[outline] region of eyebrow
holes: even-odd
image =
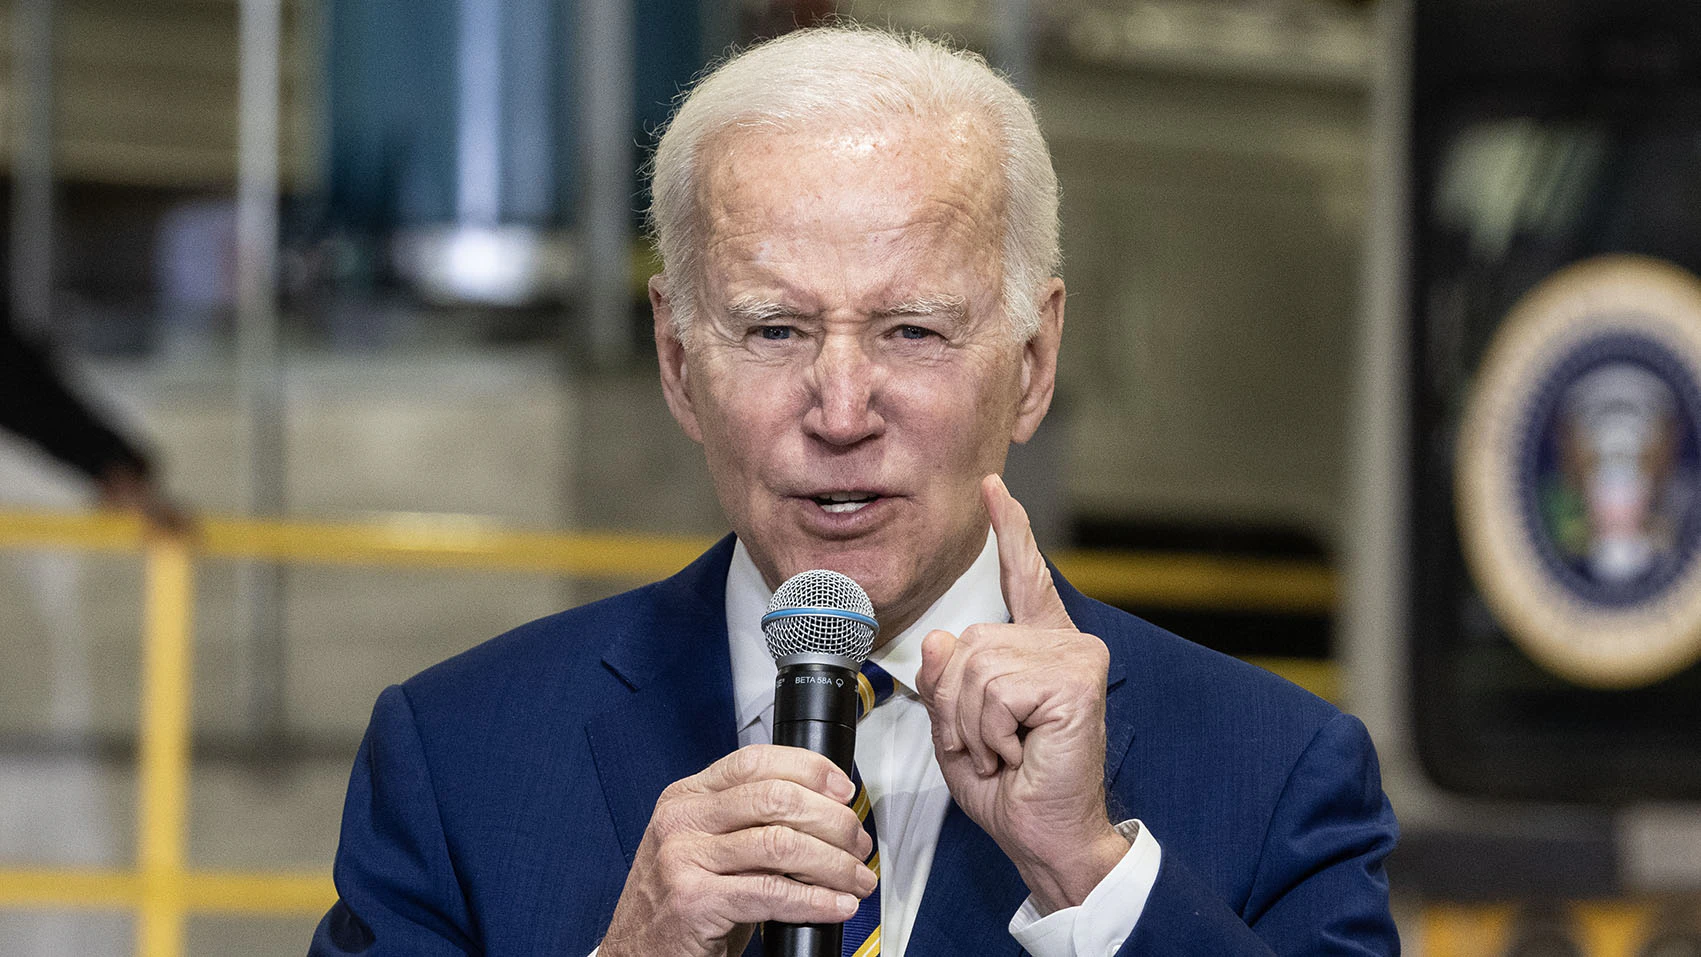
[[[967,314],[966,298],[958,295],[927,295],[905,300],[879,310],[874,314],[880,317],[909,316],[936,316],[951,322],[960,322]],[[754,324],[780,319],[806,318],[797,309],[767,298],[743,295],[726,306],[727,315],[735,322]]]
[[[751,296],[737,298],[726,306],[726,312],[733,321],[740,323],[759,323],[781,318],[797,318],[800,314],[794,309],[773,300]]]
[[[908,315],[913,316],[935,316],[954,322],[960,321],[966,317],[967,311],[966,299],[958,295],[929,295],[906,300],[879,311],[878,315],[887,317]]]

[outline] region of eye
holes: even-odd
[[[775,325],[760,326],[757,331],[760,338],[770,341],[782,341],[791,338],[793,333],[792,327]]]
[[[897,331],[900,338],[911,340],[921,340],[931,337],[936,334],[931,330],[920,326],[906,324],[899,327]]]

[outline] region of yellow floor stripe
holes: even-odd
[[[321,873],[269,873],[194,871],[160,875],[151,886],[138,871],[33,870],[0,870],[0,909],[126,909],[139,905],[151,891],[178,902],[185,911],[201,913],[293,914],[320,915],[336,901],[336,892],[329,876]]]

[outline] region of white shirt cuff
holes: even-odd
[[[1125,836],[1134,831],[1129,851],[1078,907],[1065,908],[1041,917],[1032,897],[1027,898],[1010,921],[1008,931],[1032,957],[1112,957],[1134,929],[1157,878],[1161,861],[1161,848],[1148,829],[1132,818],[1115,826]]]

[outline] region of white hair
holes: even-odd
[[[1024,342],[1039,330],[1038,292],[1060,265],[1057,180],[1030,101],[979,56],[915,34],[903,35],[849,24],[798,30],[738,53],[710,71],[685,95],[664,130],[652,162],[650,224],[668,286],[675,332],[685,342],[699,301],[703,219],[699,205],[698,165],[706,143],[717,133],[735,126],[793,133],[813,124],[877,123],[896,118],[942,119],[972,113],[990,121],[1004,182],[1001,264],[1003,309],[1015,335]]]

